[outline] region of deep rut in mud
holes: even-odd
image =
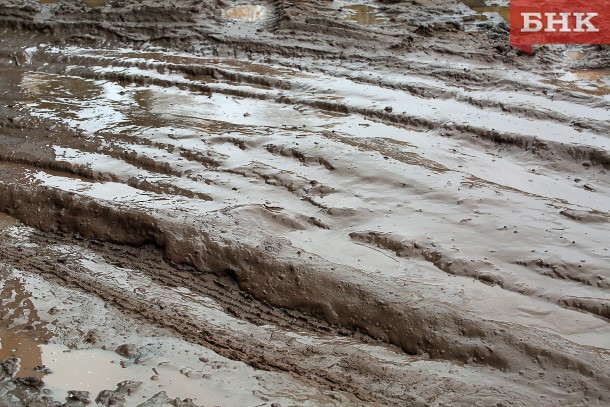
[[[2,343],[27,343],[40,357],[14,372],[12,359],[5,359],[2,403],[61,400],[72,387],[65,369],[92,356],[102,376],[87,381],[90,402],[100,393],[99,403],[195,405],[490,405],[605,405],[610,397],[609,199],[610,100],[605,71],[610,53],[606,47],[579,47],[577,51],[552,46],[529,58],[506,46],[505,6],[427,0],[419,2],[273,1],[250,4],[211,1],[32,2],[7,0],[0,7],[0,272],[2,276]],[[34,369],[39,362],[60,373]]]

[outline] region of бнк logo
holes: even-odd
[[[511,0],[511,45],[531,54],[533,45],[538,44],[610,44],[610,0],[593,1],[575,0]]]

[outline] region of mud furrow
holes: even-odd
[[[442,129],[441,134],[460,137],[482,137],[495,143],[513,145],[517,146],[527,151],[538,152],[549,151],[569,159],[582,160],[589,160],[593,166],[599,165],[606,169],[610,168],[610,160],[606,150],[598,147],[553,142],[519,134],[513,134],[457,123],[447,123],[430,120],[424,117],[406,114],[389,113],[382,110],[369,109],[343,103],[312,99],[295,96],[282,95],[276,97],[272,94],[266,94],[258,92],[251,92],[245,89],[220,88],[204,84],[181,80],[171,81],[143,75],[134,76],[126,73],[110,72],[92,72],[87,68],[83,70],[72,68],[70,73],[88,79],[101,79],[119,82],[123,81],[145,85],[155,85],[163,87],[169,87],[173,86],[184,87],[196,92],[208,93],[213,92],[235,96],[259,99],[273,99],[276,103],[289,104],[299,104],[333,112],[359,114],[390,124],[397,124],[415,128],[432,129]],[[541,117],[538,113],[525,116],[553,122],[572,125],[574,119],[565,116],[560,120],[553,116]],[[250,75],[240,77],[238,72],[228,76],[239,83],[259,84],[271,79],[258,79],[250,80]],[[589,120],[585,126],[605,135],[605,122],[596,123]],[[274,85],[267,81],[266,86],[282,89],[292,89],[296,86]],[[127,68],[135,63],[112,63],[115,66]],[[211,72],[203,75],[208,75],[211,79],[216,77],[217,68],[211,68]],[[151,67],[150,63],[142,63],[143,73]],[[509,112],[505,109],[499,109],[511,116],[519,115],[519,112]],[[488,107],[474,104],[477,108]],[[220,75],[227,76],[228,72]],[[205,68],[196,67],[201,70]]]
[[[387,236],[374,232],[354,232],[350,234],[350,238],[374,245],[383,249],[393,252],[396,256],[410,258],[419,257],[431,263],[437,268],[448,274],[471,277],[487,284],[497,285],[506,290],[525,295],[533,295],[544,296],[544,290],[538,290],[529,286],[523,281],[516,281],[493,270],[493,263],[482,261],[478,262],[457,258],[447,253],[443,248],[431,246],[420,242],[407,242],[399,240],[398,237]],[[602,296],[609,284],[602,276],[579,276],[577,271],[570,272],[569,269],[578,270],[578,265],[545,265],[542,260],[535,261],[516,261],[517,264],[527,267],[532,263],[545,268],[553,270],[553,274],[543,272],[540,274],[553,278],[574,281],[584,285],[600,288],[599,296]],[[600,317],[609,319],[608,309],[604,298],[589,298],[578,301],[576,297],[563,296],[558,299],[547,298],[550,302],[578,309]],[[558,270],[566,270],[564,273]]]
[[[200,249],[189,245],[188,254],[175,245],[178,241],[187,242],[183,239],[168,241],[168,230],[161,232],[158,227],[141,217],[119,221],[113,228],[113,235],[108,235],[102,219],[120,219],[119,213],[110,216],[109,209],[100,207],[96,222],[92,220],[86,224],[80,221],[76,224],[65,223],[70,216],[73,199],[56,195],[56,208],[66,215],[44,216],[45,224],[39,218],[34,220],[33,226],[45,229],[58,222],[62,229],[76,231],[95,238],[134,245],[152,242],[165,247],[166,255],[173,261],[190,263],[201,271],[218,270],[230,270],[238,280],[240,288],[274,305],[284,307],[295,303],[286,301],[284,288],[294,284],[308,290],[314,287],[302,281],[312,274],[313,269],[306,274],[299,273],[297,265],[283,265],[276,260],[272,266],[251,258],[252,253],[242,249],[235,250],[227,247],[210,250],[211,246],[207,246],[205,258],[200,256]],[[505,358],[510,348],[521,343],[511,334],[501,334],[497,338],[485,335],[485,331],[498,333],[497,329],[481,328],[480,323],[472,321],[466,339],[458,348],[455,343],[449,345],[448,338],[443,336],[442,331],[447,331],[447,324],[442,330],[435,319],[430,320],[431,315],[424,316],[412,313],[416,310],[411,308],[406,314],[394,308],[395,303],[388,307],[382,307],[385,317],[379,318],[370,314],[373,310],[369,310],[358,319],[350,312],[347,327],[361,329],[370,335],[398,344],[406,351],[414,354],[421,345],[431,355],[465,361],[471,357],[501,369],[518,369],[524,366],[523,360]],[[326,279],[324,286],[335,292],[342,292],[340,298],[327,297],[327,302],[306,302],[304,298],[321,298],[317,295],[300,296],[295,308],[305,310],[334,324],[342,325],[343,308],[355,306],[342,303],[347,299],[375,303],[379,301],[355,284]],[[582,363],[572,356],[546,351],[549,356],[548,362],[561,366],[579,366],[578,371],[588,375],[592,366],[590,363]],[[277,280],[273,283],[274,293],[270,292],[269,282],[259,282],[260,275],[255,280],[248,270],[255,265],[259,273],[271,266],[277,272],[278,268],[286,268],[281,274],[285,280]],[[12,201],[11,196],[19,191],[4,190],[3,210],[27,221],[27,217],[20,215],[29,208],[9,209],[6,204]],[[533,357],[540,351],[533,346],[531,336],[527,346],[520,349]],[[142,219],[143,223],[138,229],[138,234],[134,235],[130,225],[137,219]],[[458,325],[461,332],[470,324],[461,316]],[[126,228],[125,240],[117,240],[119,227]],[[431,326],[425,333],[414,330],[415,326]],[[492,344],[495,348],[485,348],[476,338]],[[85,209],[82,199],[78,205],[80,214]],[[204,237],[205,245],[213,244],[209,237]],[[387,320],[389,325],[377,326],[381,320]],[[459,334],[451,334],[452,341],[461,338]],[[405,336],[395,335],[406,328]],[[446,310],[438,314],[446,316],[451,313]],[[49,206],[35,210],[50,211]],[[411,322],[398,323],[404,317]],[[87,203],[92,210],[97,204]],[[601,370],[596,376],[601,381]],[[191,236],[201,236],[200,232]]]
[[[378,367],[375,362],[356,348],[350,349],[349,341],[338,350],[336,346],[320,345],[313,346],[289,341],[292,350],[315,360],[326,358],[329,363],[334,360],[324,371],[313,369],[309,363],[273,355],[274,349],[283,338],[282,332],[272,333],[270,340],[260,343],[250,338],[245,341],[240,340],[240,336],[248,333],[232,333],[228,339],[225,330],[196,321],[190,315],[160,301],[156,304],[139,299],[138,295],[115,291],[100,281],[87,278],[90,271],[75,263],[70,256],[65,256],[56,265],[47,255],[54,245],[72,244],[71,240],[59,235],[46,235],[36,232],[30,237],[32,243],[44,243],[44,249],[30,249],[8,252],[2,251],[4,261],[22,268],[34,270],[67,286],[94,293],[107,301],[111,305],[151,323],[173,330],[190,341],[210,347],[220,354],[236,360],[240,360],[260,369],[275,371],[291,372],[307,383],[344,391],[355,395],[363,401],[372,401],[383,404],[394,404],[398,399],[415,401],[424,394],[427,401],[433,401],[456,385],[450,381],[441,381],[437,384],[425,383],[424,379],[411,377],[390,366]],[[133,249],[101,246],[101,248],[119,252],[135,259],[125,259],[121,267],[135,266],[144,270],[147,266],[138,264],[143,252],[132,253]],[[322,323],[311,318],[288,312],[282,319],[286,325],[288,316],[304,330],[309,331]],[[251,312],[260,324],[263,317],[265,325],[270,322],[268,313],[260,313],[256,310],[257,302],[247,298],[239,301],[240,295],[235,291],[235,299]],[[370,392],[365,384],[367,380],[380,381],[399,380],[401,384],[392,389]],[[207,275],[197,279],[198,292],[210,293],[208,289],[201,286],[207,279],[212,286],[224,280],[222,276],[214,277]],[[180,280],[168,279],[167,269],[161,272],[170,288]],[[96,251],[100,248],[100,243],[92,244],[85,240],[81,249],[94,247]],[[223,291],[221,303],[228,307],[226,295],[227,291]],[[183,272],[196,273],[193,269],[183,268]],[[425,390],[414,391],[410,389],[424,386]],[[272,313],[277,313],[278,309],[266,309]],[[162,260],[155,265],[161,269]],[[367,340],[366,336],[359,336],[360,340]],[[149,255],[157,256],[153,249]],[[33,257],[30,252],[38,252]],[[328,327],[322,331],[329,332]],[[263,303],[261,308],[267,308]]]

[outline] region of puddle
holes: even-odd
[[[1,305],[0,314],[0,327],[17,332],[35,332],[32,337],[35,341],[44,342],[49,336],[44,327],[45,323],[41,322],[37,311],[30,298],[31,293],[25,289],[24,285],[19,279],[5,278],[5,270],[0,276],[3,280],[0,287],[0,301]]]
[[[113,107],[118,103],[131,103],[131,101],[123,101],[120,94],[123,88],[117,84],[83,79],[75,77],[34,73],[27,73],[22,80],[21,87],[26,95],[26,102],[29,107],[34,109],[39,117],[49,117],[61,119],[65,122],[90,134],[112,126],[116,126],[125,120],[124,115]]]
[[[79,116],[74,111],[74,107],[78,104],[80,100],[89,101],[96,100],[102,93],[101,89],[95,85],[92,81],[88,81],[77,78],[35,73],[29,73],[23,76],[21,87],[27,96],[26,101],[29,103],[35,103],[36,109],[40,112],[56,112],[58,116],[67,119],[75,119]],[[92,103],[90,108],[95,109],[99,107],[97,103]]]
[[[496,13],[500,15],[505,22],[510,23],[510,11],[509,7],[497,6],[488,6],[484,0],[462,0],[462,3],[482,16],[477,19],[487,20],[487,13]]]
[[[568,59],[573,61],[577,61],[582,59],[586,57],[588,55],[585,52],[576,50],[570,50],[565,52],[565,54]]]
[[[599,83],[607,86],[610,85],[610,69],[606,70],[588,70],[578,71],[574,73],[578,79],[582,80],[598,82]]]
[[[372,25],[379,24],[385,21],[385,17],[382,17],[380,13],[376,7],[367,5],[348,5],[341,8],[348,11],[347,19],[358,23],[364,25]]]
[[[610,95],[610,70],[585,70],[573,72],[577,80],[577,86],[578,86],[585,91],[600,96],[606,96]]]
[[[267,7],[260,5],[240,5],[228,9],[223,12],[223,17],[227,19],[240,20],[244,21],[251,22],[259,21],[267,17],[268,13]]]
[[[38,312],[48,320],[54,334],[51,342],[35,339],[35,334],[47,328],[38,326],[34,331],[19,332],[21,326],[2,315],[0,330],[0,356],[4,359],[13,355],[21,358],[21,369],[18,376],[43,376],[45,393],[56,401],[64,401],[70,390],[88,391],[91,401],[103,390],[114,390],[121,381],[132,380],[142,384],[126,394],[126,405],[135,406],[164,390],[170,398],[192,398],[197,405],[220,405],[224,406],[267,405],[269,400],[277,401],[281,405],[330,405],[328,397],[278,374],[258,371],[242,363],[224,358],[213,351],[172,336],[165,331],[152,328],[120,315],[119,311],[107,306],[100,299],[46,281],[35,275],[4,267],[0,269],[0,286],[4,309],[11,309],[13,314],[27,302],[31,307],[30,314]],[[224,313],[214,301],[185,289],[159,286],[136,271],[110,266],[94,255],[72,246],[54,246],[52,252],[65,256],[72,254],[85,253],[81,261],[98,281],[106,280],[110,283],[166,303],[168,307],[188,313],[198,320],[206,320],[216,326],[266,337],[270,334],[267,328],[250,326]],[[126,358],[113,351],[123,343],[132,343],[137,349],[133,358]],[[97,326],[95,347],[83,340],[83,335],[93,326]],[[42,365],[48,367],[48,373],[35,372],[34,367]],[[28,295],[31,301],[17,300]]]
[[[0,326],[0,360],[4,360],[12,356],[19,358],[21,367],[16,376],[21,377],[33,376],[42,378],[45,374],[35,369],[38,366],[43,365],[42,359],[42,355],[39,342],[34,339],[30,334],[17,332]]]
[[[43,377],[44,373],[36,371],[35,367],[43,365],[40,345],[48,340],[50,336],[46,329],[45,324],[41,322],[36,309],[30,299],[31,293],[27,291],[22,281],[7,276],[6,269],[0,273],[1,282],[0,289],[0,361],[12,356],[21,359],[21,367],[16,377],[25,377],[30,376]]]
[[[49,389],[53,398],[57,400],[63,400],[69,390],[76,389],[83,391],[88,391],[94,398],[100,391],[108,389],[113,390],[119,382],[133,378],[134,372],[121,366],[120,362],[123,358],[113,352],[98,349],[71,350],[61,345],[42,345],[38,351],[41,355],[42,359],[52,372],[45,379],[45,387]]]
[[[98,87],[94,85],[92,81],[83,80],[79,78],[31,72],[23,76],[21,85],[23,90],[32,96],[36,96],[42,98],[54,97],[68,103],[73,99],[91,99],[100,95],[101,93]]]
[[[568,73],[561,78],[547,81],[546,82],[571,91],[606,97],[610,95],[610,70],[606,69],[601,70],[585,70],[575,71]]]

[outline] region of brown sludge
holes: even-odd
[[[0,13],[0,405],[214,406],[361,405],[608,405],[610,401],[610,120],[610,49],[606,46],[546,47],[531,58],[508,47],[507,4],[473,1],[260,1],[172,0],[53,1],[3,0]]]

